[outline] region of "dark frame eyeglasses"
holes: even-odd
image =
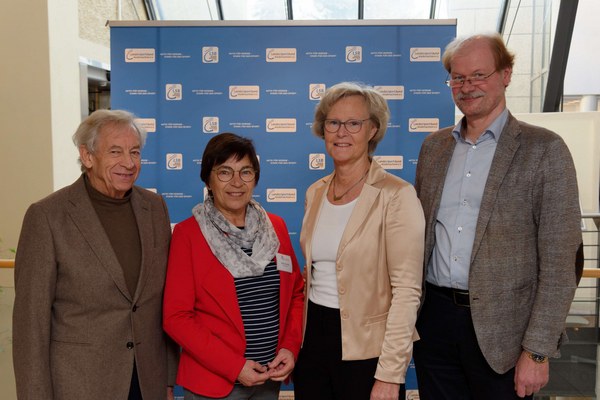
[[[325,119],[323,123],[324,129],[327,133],[337,133],[340,129],[343,125],[348,133],[358,133],[362,128],[364,122],[372,119],[370,117],[365,119],[350,119],[343,122],[339,120],[335,119]]]
[[[255,180],[256,172],[253,168],[249,167],[245,167],[237,171],[229,167],[223,167],[213,169],[212,172],[215,172],[218,180],[222,182],[228,182],[232,180],[236,172],[237,172],[241,180],[245,182],[252,182]]]
[[[487,75],[479,73],[474,74],[468,77],[458,77],[449,79],[445,81],[446,85],[452,88],[459,88],[463,86],[465,82],[469,82],[472,86],[477,86],[482,84],[486,82],[488,78],[498,71],[494,69],[494,71]]]

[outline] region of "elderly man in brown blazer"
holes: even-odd
[[[525,397],[529,398],[548,382],[549,376],[548,357],[559,357],[559,349],[565,338],[565,320],[576,289],[576,253],[581,242],[580,215],[576,174],[570,153],[562,139],[553,132],[517,121],[506,108],[505,89],[510,83],[514,57],[506,48],[500,36],[494,34],[458,39],[448,45],[443,58],[454,100],[464,116],[458,124],[431,134],[424,142],[418,161],[416,187],[426,218],[425,267],[425,298],[416,326],[422,340],[415,344],[414,354],[421,400],[466,399],[505,400]]]
[[[13,318],[13,349],[17,392],[19,400],[126,399],[162,400],[172,398],[178,352],[162,330],[161,310],[163,289],[171,231],[166,207],[162,197],[133,185],[140,171],[140,152],[147,134],[134,122],[133,116],[129,112],[100,110],[94,113],[82,122],[73,139],[79,150],[83,174],[75,183],[31,205],[25,215],[15,263],[15,283],[16,295]]]

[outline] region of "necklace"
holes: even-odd
[[[333,182],[332,191],[333,199],[334,201],[338,201],[340,200],[362,181],[365,179],[368,174],[369,170],[367,168],[367,170],[363,176],[342,194],[338,196],[335,193],[335,189],[336,185],[335,181],[335,177],[334,175]]]

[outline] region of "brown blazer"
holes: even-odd
[[[473,244],[469,276],[469,286],[472,318],[479,345],[490,366],[498,373],[504,373],[515,365],[523,349],[554,357],[559,356],[559,348],[564,339],[565,322],[576,288],[576,253],[582,241],[576,172],[569,150],[562,139],[551,131],[521,122],[509,114],[508,121],[500,136],[484,191]],[[425,269],[428,265],[435,243],[435,224],[448,167],[456,142],[451,134],[452,126],[427,136],[421,150],[417,167],[416,188],[426,217]]]
[[[73,184],[30,206],[25,216],[15,261],[15,286],[16,294],[13,317],[13,354],[18,398],[22,400],[127,399],[135,359],[144,400],[165,400],[168,383],[173,385],[176,371],[177,350],[163,333],[161,309],[170,234],[169,217],[162,197],[135,186],[131,199],[139,230],[142,248],[142,264],[136,294],[130,296],[120,265],[92,205],[82,177]]]
[[[424,219],[422,210],[413,188],[410,184],[387,172],[373,160],[366,181],[343,234],[337,253],[337,280],[340,308],[342,339],[342,360],[357,360],[380,357],[375,377],[380,380],[392,383],[404,383],[406,371],[411,358],[413,341],[419,338],[414,327],[421,294],[424,229]],[[312,240],[316,223],[333,175],[329,175],[311,185],[306,194],[306,207],[300,239],[307,266],[312,264]],[[311,284],[311,268],[306,268],[308,291]]]

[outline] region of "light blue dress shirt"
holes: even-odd
[[[464,118],[456,125],[452,133],[456,141],[456,145],[449,166],[445,181],[435,227],[436,243],[428,266],[427,281],[437,286],[468,290],[470,261],[481,202],[487,179],[500,135],[508,119],[508,112],[506,108],[490,125],[475,143],[465,140],[461,134]]]

